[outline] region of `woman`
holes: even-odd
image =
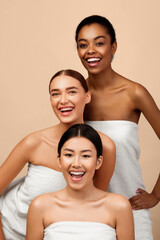
[[[83,124],[76,124],[69,128],[61,137],[58,147],[58,154],[59,166],[62,170],[65,179],[67,183],[66,188],[57,192],[42,195],[33,200],[29,208],[27,220],[27,240],[49,240],[53,239],[56,240],[63,239],[68,240],[73,239],[82,240],[80,239],[95,240],[99,239],[104,240],[129,240],[133,240],[134,236],[133,219],[131,207],[128,201],[123,197],[119,195],[105,192],[96,188],[93,183],[93,178],[95,173],[101,166],[103,160],[102,155],[102,146],[101,139],[97,132],[90,126]]]
[[[138,211],[134,211],[135,223],[136,239],[152,239],[152,230],[149,215],[148,208],[154,207],[160,201],[160,175],[151,194],[147,193],[144,186],[141,175],[141,171],[138,163],[139,155],[138,134],[137,134],[139,118],[142,112],[152,127],[159,138],[160,138],[160,112],[153,99],[146,89],[141,85],[125,78],[114,71],[111,66],[112,60],[117,48],[116,38],[114,29],[110,22],[104,17],[93,15],[81,21],[76,30],[76,38],[78,54],[82,63],[88,72],[88,76],[87,81],[89,89],[92,95],[92,101],[86,106],[85,115],[85,119],[89,125],[106,134],[115,142],[116,146],[117,154],[115,171],[111,180],[109,187],[109,191],[121,194],[125,196],[129,199],[133,209]]]
[[[61,172],[61,168],[57,165],[57,146],[60,138],[64,131],[72,125],[76,123],[83,123],[83,115],[84,107],[90,100],[90,94],[85,80],[81,74],[72,70],[62,70],[53,76],[50,82],[49,88],[51,104],[55,114],[60,121],[60,123],[55,126],[33,133],[23,139],[13,150],[0,169],[0,189],[2,194],[0,198],[0,207],[3,232],[6,240],[25,239],[26,231],[26,218],[29,205],[32,199],[39,195],[44,193],[57,191],[65,187],[66,183]],[[98,171],[95,177],[95,185],[103,190],[107,189],[109,181],[113,173],[115,161],[115,147],[113,142],[106,136],[101,134],[104,145],[105,157],[102,169]],[[29,163],[27,176],[10,184],[26,163]]]

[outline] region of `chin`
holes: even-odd
[[[80,191],[84,189],[85,187],[85,185],[84,187],[82,183],[72,182],[69,184],[68,183],[69,188],[75,191],[79,191],[80,189]]]

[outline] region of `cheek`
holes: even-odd
[[[68,168],[70,165],[72,161],[68,159],[61,159],[61,168],[65,170],[68,169]]]
[[[84,50],[77,50],[78,55],[80,59],[82,59],[85,52]]]
[[[56,110],[59,100],[57,99],[53,99],[55,100],[51,100],[51,105],[54,111]]]
[[[55,107],[55,100],[52,99],[50,100],[52,108],[54,105]]]
[[[96,169],[96,162],[94,160],[91,162],[85,163],[85,167],[90,171],[94,173]]]
[[[78,95],[80,96],[77,96],[74,100],[74,102],[78,107],[80,109],[84,108],[84,106],[86,103],[86,95],[84,95],[84,92],[82,92]]]

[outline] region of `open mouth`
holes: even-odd
[[[80,172],[71,172],[73,171],[69,172],[70,175],[72,180],[74,181],[78,181],[82,180],[82,179],[85,174],[86,173],[82,171]]]
[[[92,58],[87,58],[86,60],[89,66],[97,66],[98,64],[101,60],[101,58],[98,58],[94,57]]]
[[[72,107],[61,107],[60,109],[59,107],[59,111],[60,111],[62,115],[68,115],[72,112],[74,108]]]

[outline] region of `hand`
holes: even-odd
[[[148,209],[153,207],[158,204],[159,201],[156,196],[152,193],[149,194],[149,193],[142,189],[138,188],[136,191],[137,195],[136,195],[129,199],[130,203],[131,203],[132,209],[137,210],[144,209]]]

